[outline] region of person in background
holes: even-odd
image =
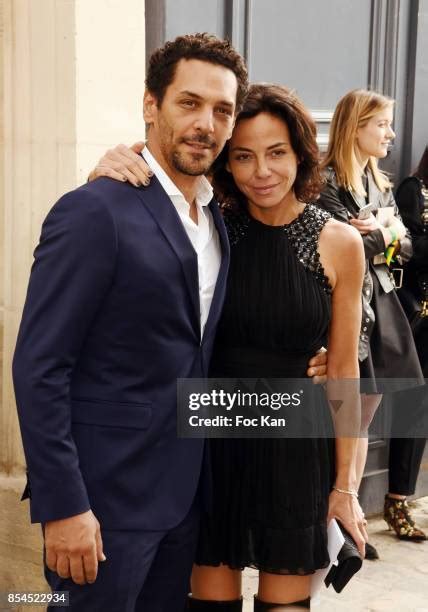
[[[413,245],[413,256],[405,266],[403,272],[403,287],[398,291],[398,295],[407,314],[413,331],[416,346],[424,376],[428,379],[428,144],[414,174],[404,179],[396,190],[396,200],[403,222],[411,233]],[[412,518],[406,497],[414,494],[426,441],[425,437],[411,438],[392,437],[390,441],[389,460],[389,493],[385,496],[384,519],[400,539],[415,541],[426,540],[426,534],[417,526]],[[400,406],[411,404],[415,409],[414,420],[423,419],[425,424],[428,410],[428,396],[424,387],[397,393],[394,399],[398,411]]]
[[[366,272],[363,285],[362,301],[363,311],[361,325],[359,351],[360,371],[362,382],[362,430],[366,433],[361,438],[359,447],[357,481],[360,485],[367,457],[368,441],[368,429],[374,414],[382,399],[382,394],[423,384],[423,376],[411,330],[396,293],[394,281],[384,254],[389,247],[398,254],[402,262],[408,261],[413,253],[410,234],[400,218],[388,177],[378,168],[378,161],[387,155],[388,147],[395,136],[392,126],[394,104],[392,100],[376,92],[361,89],[348,92],[336,105],[330,130],[330,139],[323,165],[327,181],[317,204],[337,218],[356,227],[362,236],[366,258]],[[377,550],[369,543],[366,547],[367,558],[378,558]],[[362,209],[370,203],[374,208],[366,218],[360,218]]]
[[[395,136],[392,128],[394,104],[392,100],[376,92],[364,90],[353,90],[346,94],[337,104],[332,120],[328,149],[323,162],[326,181],[318,202],[319,206],[332,214],[334,218],[350,224],[360,232],[364,243],[366,266],[362,297],[363,314],[361,322],[359,353],[360,374],[362,381],[362,428],[366,435],[362,436],[359,444],[357,481],[359,486],[362,478],[367,456],[368,442],[368,428],[384,392],[393,392],[423,384],[423,375],[411,330],[398,298],[391,272],[384,254],[389,248],[404,262],[408,261],[412,254],[411,236],[400,218],[388,177],[378,168],[378,161],[387,155],[388,147]],[[374,558],[378,556],[373,546],[367,545],[367,558]],[[360,211],[369,204],[374,208],[368,215]]]
[[[396,199],[403,221],[411,234],[413,243],[413,256],[406,266],[404,278],[404,287],[410,290],[416,299],[419,309],[425,309],[425,315],[427,306],[421,303],[427,302],[428,296],[428,143],[414,174],[403,180],[396,191]],[[424,374],[428,377],[428,320],[426,316],[423,324],[414,326],[414,333],[416,346]]]
[[[315,124],[307,109],[293,93],[280,85],[254,84],[237,119],[232,137],[213,168],[213,186],[222,207],[231,249],[231,261],[224,307],[217,334],[210,375],[221,378],[298,378],[306,376],[308,358],[323,345],[328,344],[328,380],[357,379],[359,373],[357,351],[361,313],[360,298],[364,266],[363,244],[357,230],[331,219],[330,215],[309,202],[315,200],[322,186]],[[241,569],[250,566],[260,569],[255,611],[309,609],[310,577],[318,569],[328,567],[327,528],[329,518],[337,517],[364,553],[365,522],[355,492],[355,455],[359,438],[336,437],[334,447],[327,438],[280,439],[209,439],[213,476],[213,510],[202,518],[188,610],[232,612],[242,610]],[[134,153],[121,149],[117,152],[128,173],[145,165]],[[118,172],[118,162],[112,152],[98,164],[97,174],[107,174],[107,166]],[[359,410],[359,387],[357,382],[355,411]],[[355,273],[347,274],[351,264]]]

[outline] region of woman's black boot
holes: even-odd
[[[261,601],[254,595],[254,612],[280,612],[283,610],[285,611],[289,608],[293,608],[310,609],[310,598],[296,602],[289,603],[285,604],[275,603],[270,603]]]
[[[196,599],[190,596],[189,595],[188,600],[187,610],[194,612],[242,612],[243,602],[242,598],[232,601],[213,601]]]

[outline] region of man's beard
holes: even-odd
[[[181,138],[177,144],[172,145],[173,131],[168,123],[163,116],[159,116],[160,133],[164,135],[161,138],[161,146],[162,152],[169,165],[179,172],[189,176],[198,176],[206,174],[211,167],[214,160],[218,153],[218,149],[216,141],[207,134],[200,134],[187,138]],[[200,154],[196,152],[185,155],[178,150],[178,146],[183,143],[192,143],[192,142],[204,145],[216,154],[207,159],[206,155]]]
[[[207,159],[205,152],[217,152],[216,141],[207,134],[199,134],[192,137],[186,138],[181,138],[176,146],[171,149],[170,155],[171,163],[176,170],[186,175],[195,176],[206,174],[209,170],[215,158],[215,155]],[[181,153],[178,149],[178,144],[191,144],[194,143],[207,147],[203,153],[191,152],[187,155]]]
[[[199,159],[189,159],[184,156],[177,150],[173,150],[170,155],[171,163],[176,170],[184,174],[191,176],[197,176],[206,174],[210,168],[213,162],[213,159],[208,159],[204,156]],[[198,153],[194,153],[195,157],[197,157]]]

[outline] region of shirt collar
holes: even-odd
[[[143,158],[147,163],[169,197],[174,197],[178,196],[185,199],[182,193],[174,183],[149,150],[147,146],[145,146],[141,154]],[[199,205],[204,206],[208,205],[213,197],[213,188],[205,176],[201,176],[198,183],[196,195],[196,200]]]

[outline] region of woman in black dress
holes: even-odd
[[[362,402],[363,430],[367,430],[384,392],[403,390],[424,382],[411,330],[396,293],[393,276],[384,256],[387,247],[394,248],[401,264],[408,261],[413,253],[410,234],[402,222],[394,198],[388,177],[378,169],[378,160],[387,156],[388,147],[395,135],[392,129],[393,113],[393,100],[372,91],[354,90],[345,95],[337,104],[331,124],[329,145],[324,162],[326,184],[320,196],[319,205],[339,220],[354,226],[362,235],[366,259],[366,270],[363,295],[363,317],[361,323],[359,352],[361,377],[364,381]],[[361,436],[359,448],[357,482],[361,482],[367,456],[368,436]],[[369,203],[374,207],[366,219],[359,219],[361,209]]]
[[[360,298],[364,261],[361,239],[356,230],[333,219],[314,205],[305,203],[315,200],[322,186],[315,125],[309,113],[296,96],[283,87],[272,85],[253,85],[243,109],[237,118],[233,134],[214,171],[213,183],[222,204],[231,247],[231,263],[225,307],[219,328],[212,368],[213,375],[222,377],[273,378],[305,377],[308,359],[323,345],[328,345],[328,379],[358,379],[358,335],[361,316]],[[209,441],[212,454],[213,484],[213,512],[203,518],[189,605],[194,610],[240,610],[242,606],[240,579],[242,568],[250,566],[260,569],[259,589],[255,604],[257,610],[309,607],[310,577],[318,569],[328,566],[327,525],[329,518],[337,517],[354,537],[363,554],[365,535],[364,519],[355,492],[355,465],[357,439],[338,437],[334,446],[325,438],[287,439],[217,439]],[[358,411],[358,385],[354,385],[353,408]]]
[[[413,245],[413,256],[404,268],[403,288],[397,292],[411,324],[416,346],[424,376],[428,379],[428,311],[423,318],[415,317],[415,305],[427,312],[428,306],[428,145],[414,174],[404,179],[396,191],[396,201],[404,223],[411,234]],[[417,542],[426,539],[426,534],[417,526],[412,518],[406,497],[415,493],[417,479],[425,447],[425,437],[411,438],[392,437],[390,441],[389,466],[389,491],[385,498],[384,519],[399,538]],[[395,404],[398,410],[411,402],[414,411],[410,426],[424,435],[425,426],[421,431],[420,424],[426,422],[426,412],[428,408],[428,399],[426,388],[421,387],[409,392],[405,391],[395,394]]]
[[[418,302],[428,302],[428,145],[427,145],[414,174],[404,179],[397,189],[396,196],[397,204],[404,222],[411,234],[413,245],[413,256],[406,266],[404,278],[405,289],[414,295]],[[425,378],[428,378],[428,316],[424,322],[416,326],[414,333],[416,346]]]

